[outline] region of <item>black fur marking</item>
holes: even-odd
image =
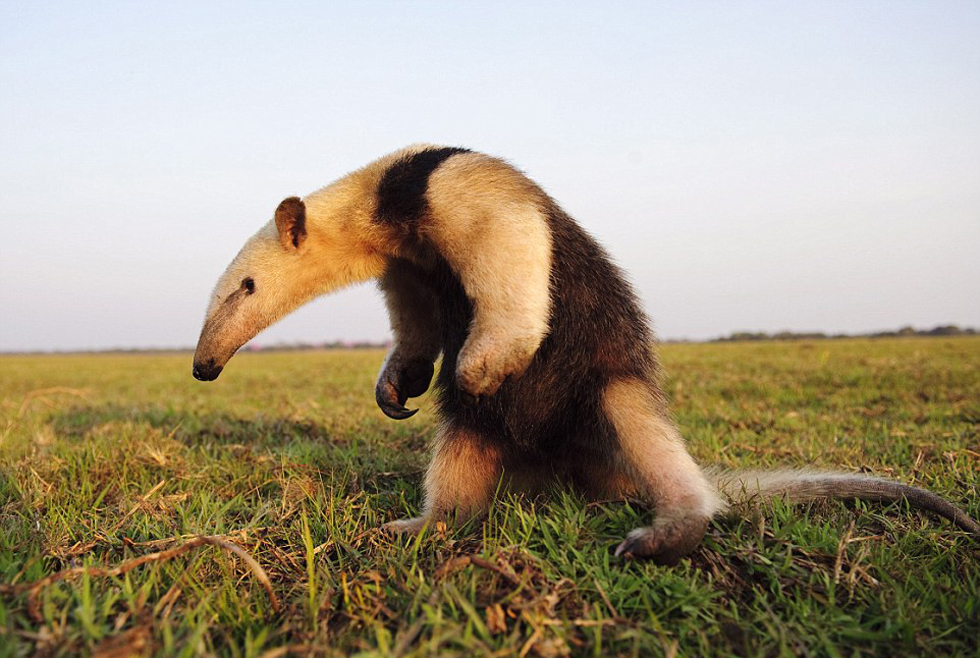
[[[469,152],[469,149],[444,147],[425,150],[408,156],[395,163],[384,173],[378,185],[377,194],[378,200],[376,212],[376,220],[389,225],[414,224],[427,212],[426,192],[430,175],[446,160],[456,154]]]

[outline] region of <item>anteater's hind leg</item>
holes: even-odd
[[[656,517],[653,525],[632,530],[616,550],[617,555],[651,558],[662,563],[673,563],[693,550],[701,541],[711,518],[722,506],[717,493],[687,451],[682,438],[645,382],[633,378],[611,382],[603,393],[603,408],[616,433],[624,469],[628,472],[638,495],[656,508]]]
[[[393,521],[383,527],[390,532],[416,534],[427,524],[442,520],[454,520],[464,522],[486,512],[500,480],[502,472],[501,454],[499,448],[478,433],[452,426],[442,427],[436,438],[433,457],[428,467],[424,482],[425,496],[422,516]]]

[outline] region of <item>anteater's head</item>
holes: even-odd
[[[214,381],[237,350],[262,330],[313,298],[345,286],[380,274],[384,264],[346,220],[329,212],[308,222],[307,207],[302,199],[291,197],[283,201],[276,210],[275,217],[248,241],[220,278],[212,295],[194,357],[193,376],[202,381]]]

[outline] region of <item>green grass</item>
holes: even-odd
[[[283,609],[276,614],[256,577],[238,557],[208,546],[107,579],[91,575],[43,587],[38,596],[40,622],[30,616],[26,592],[0,594],[0,656],[40,654],[280,656],[290,654],[450,654],[762,656],[977,655],[980,650],[980,546],[950,524],[899,505],[825,503],[799,507],[776,502],[713,525],[700,550],[673,568],[616,560],[610,551],[625,533],[651,516],[623,502],[587,503],[565,489],[536,500],[503,495],[486,521],[455,530],[436,528],[418,539],[391,540],[375,530],[380,523],[418,511],[426,448],[436,423],[431,400],[409,421],[389,421],[373,405],[373,378],[383,356],[379,351],[238,355],[218,381],[206,386],[190,379],[190,355],[0,357],[0,584],[21,584],[75,566],[109,567],[180,544],[186,534],[224,535],[247,550],[266,570]],[[677,419],[699,461],[727,466],[818,466],[870,471],[934,489],[980,517],[980,338],[664,346],[662,352]]]

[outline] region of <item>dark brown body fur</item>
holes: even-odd
[[[459,388],[455,376],[458,355],[468,337],[474,309],[458,277],[445,260],[426,245],[424,237],[427,207],[426,180],[444,160],[467,150],[445,148],[424,151],[395,163],[379,184],[377,221],[397,230],[403,251],[417,255],[411,260],[427,264],[399,263],[399,267],[415,267],[415,277],[429,287],[437,301],[443,361],[436,382],[440,414],[446,421],[484,437],[502,451],[506,472],[517,475],[522,471],[551,472],[590,491],[605,491],[607,486],[596,478],[601,465],[614,458],[617,435],[602,408],[601,393],[610,380],[627,377],[644,381],[666,412],[659,383],[659,366],[653,352],[653,336],[635,293],[601,246],[539,188],[534,187],[552,233],[549,331],[527,370],[519,378],[508,378],[492,397],[475,401]]]
[[[441,257],[430,270],[417,266],[419,278],[430,286],[438,301],[443,359],[436,381],[439,410],[445,419],[497,443],[504,455],[506,472],[517,475],[522,471],[553,473],[590,491],[606,489],[604,483],[596,481],[597,467],[614,456],[617,437],[601,406],[601,394],[609,380],[623,376],[648,381],[650,389],[660,400],[659,367],[651,349],[653,337],[633,290],[599,245],[554,203],[550,206],[547,219],[553,235],[550,331],[526,371],[518,379],[508,378],[493,397],[473,402],[455,383],[456,359],[468,336],[473,314],[472,305],[455,273]]]

